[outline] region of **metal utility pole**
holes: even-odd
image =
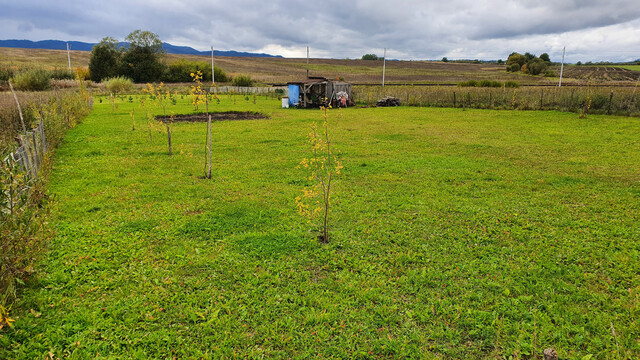
[[[309,46],[307,46],[307,79],[309,79]]]
[[[215,84],[215,76],[214,59],[214,50],[212,45],[211,48],[211,57],[212,75],[212,84]]]
[[[69,44],[68,42],[66,43],[67,47],[68,62],[68,66],[70,72],[71,70],[71,66],[70,55],[70,51]]]
[[[386,62],[386,48],[384,48],[383,61],[383,71],[382,82],[382,86],[383,88],[385,84],[385,80]]]
[[[561,87],[562,82],[563,70],[565,57],[565,53],[566,47],[563,47],[563,51],[561,67],[559,82],[559,85],[557,86]]]

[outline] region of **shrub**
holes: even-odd
[[[518,72],[521,68],[521,66],[517,63],[513,63],[509,65],[507,65],[507,71],[510,72]]]
[[[502,87],[502,83],[497,81],[489,80],[482,80],[479,85],[481,87]]]
[[[374,54],[364,54],[361,59],[364,60],[380,60],[381,58]]]
[[[75,78],[75,74],[74,72],[67,69],[55,68],[56,69],[50,71],[50,77],[51,79],[60,80],[74,80]]]
[[[121,93],[133,89],[133,81],[130,79],[123,76],[117,76],[105,80],[102,82],[105,86],[108,91],[114,93]]]
[[[181,59],[168,65],[162,78],[164,82],[174,83],[175,82],[188,82],[192,81],[190,74],[199,71],[201,71],[204,82],[211,78],[211,67],[210,63],[202,61],[201,62],[191,61]],[[216,66],[214,67],[215,75],[215,82],[227,82],[228,78],[224,71],[220,68]]]
[[[456,85],[459,87],[476,87],[479,85],[478,81],[474,80],[470,80],[468,81],[460,82]]]
[[[15,73],[13,68],[5,65],[0,65],[0,81],[6,81],[10,79],[14,76]]]
[[[461,82],[457,84],[460,87],[501,87],[504,85],[500,82],[491,80],[485,80],[487,79],[479,81],[475,80],[470,80],[465,82]]]
[[[505,87],[508,88],[519,88],[520,86],[518,82],[514,81],[506,81],[504,84]]]
[[[234,86],[245,87],[249,87],[253,86],[254,82],[249,75],[238,75],[233,78],[232,83]]]
[[[74,69],[75,71],[76,78],[82,80],[90,80],[91,78],[90,74],[90,70],[87,68],[82,67],[78,67]]]
[[[17,90],[30,91],[41,91],[49,89],[51,86],[51,80],[49,72],[43,69],[33,69],[31,70],[23,71],[14,76],[13,81],[14,86]]]
[[[557,75],[554,71],[550,70],[546,70],[544,76],[547,77],[556,77]]]
[[[538,75],[545,72],[547,69],[547,63],[537,58],[532,60],[527,63],[527,69],[529,74],[534,75]]]

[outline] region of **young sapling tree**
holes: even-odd
[[[329,218],[331,206],[331,196],[336,175],[340,174],[343,167],[336,155],[336,150],[333,148],[331,138],[331,125],[329,113],[330,106],[321,107],[323,114],[320,126],[316,121],[311,126],[311,131],[309,134],[309,143],[311,146],[312,155],[308,158],[304,158],[297,167],[308,171],[307,179],[314,182],[312,186],[303,190],[303,194],[295,198],[298,212],[302,215],[308,218],[310,222],[320,217],[320,225],[321,233],[318,237],[319,242],[328,243],[330,239],[329,226]],[[340,112],[336,118],[340,118]]]

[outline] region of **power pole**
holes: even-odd
[[[382,82],[382,86],[383,88],[385,84],[385,80],[386,62],[386,48],[384,48],[383,61],[383,71]]]
[[[307,46],[307,79],[309,79],[309,46]]]
[[[212,84],[215,84],[215,76],[214,59],[214,50],[212,45],[211,48],[211,57],[212,75]]]
[[[563,51],[561,67],[559,82],[559,85],[557,86],[561,87],[562,82],[563,70],[565,57],[565,53],[566,47],[563,47]]]
[[[71,66],[70,55],[70,51],[69,44],[67,41],[67,48],[68,62],[68,66],[70,72],[71,70]]]

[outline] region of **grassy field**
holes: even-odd
[[[49,187],[57,200],[50,224],[56,234],[42,264],[38,281],[29,283],[11,313],[16,320],[13,330],[0,331],[0,358],[272,358],[541,358],[542,349],[553,346],[563,358],[631,359],[640,357],[640,223],[640,144],[638,119],[590,115],[586,120],[570,113],[416,108],[346,108],[334,128],[334,144],[345,167],[335,189],[331,244],[318,244],[312,226],[296,213],[294,199],[308,183],[296,165],[309,153],[306,138],[311,123],[321,118],[320,110],[279,110],[279,100],[222,97],[215,110],[263,111],[272,119],[214,123],[214,179],[203,180],[205,123],[173,124],[174,156],[168,156],[165,131],[157,125],[149,131],[138,106],[134,132],[130,110],[138,104],[123,101],[113,113],[107,98],[97,99],[95,109],[85,122],[69,132],[56,156]],[[185,96],[171,111],[183,113],[194,111]]]
[[[387,61],[385,81],[389,84],[395,83],[404,84],[409,83],[420,84],[446,83],[453,84],[471,79],[480,80],[487,79],[501,81],[517,81],[524,84],[546,84],[557,83],[554,79],[505,72],[505,66],[488,64],[450,63],[422,61]],[[229,57],[217,57],[215,63],[231,76],[242,74],[251,75],[255,80],[265,83],[284,83],[306,78],[306,59]],[[332,79],[341,78],[354,83],[382,83],[382,61],[334,59],[311,59],[310,76],[322,76]],[[56,50],[0,48],[0,65],[28,66],[32,65],[63,68],[67,67],[67,51]],[[71,51],[72,67],[88,67],[90,52]],[[172,62],[181,58],[209,62],[211,57],[205,56],[167,54],[166,62]],[[566,82],[571,83],[571,79],[567,77]]]
[[[638,72],[640,72],[640,65],[612,65],[612,67],[614,67],[621,68]]]

